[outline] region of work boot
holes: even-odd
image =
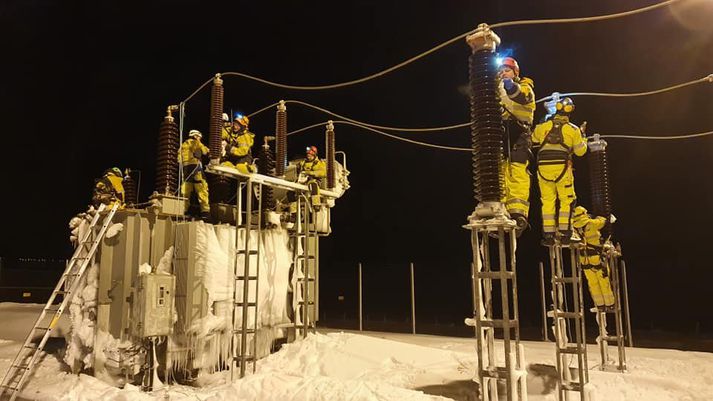
[[[555,243],[555,237],[554,233],[549,233],[549,232],[543,234],[543,238],[541,242],[542,246],[547,246],[549,247],[554,245]]]
[[[514,219],[516,223],[516,228],[515,232],[518,239],[527,228],[528,226],[528,221],[526,217],[520,214],[512,214],[512,219]]]
[[[598,308],[600,312],[611,313],[612,313],[616,310],[615,305],[602,305],[604,306],[600,306],[596,307]]]
[[[569,230],[565,231],[560,231],[559,234],[559,239],[561,244],[564,245],[569,245],[571,241],[572,232]]]
[[[210,212],[204,211],[205,212],[201,212],[199,217],[202,221],[206,223],[210,223],[211,221],[211,219]]]

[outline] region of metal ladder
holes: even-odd
[[[318,236],[316,225],[312,221],[314,215],[312,208],[310,197],[303,193],[298,194],[295,231],[292,237],[294,254],[293,263],[296,280],[294,291],[295,297],[298,293],[302,298],[297,301],[294,311],[294,319],[295,337],[307,337],[308,332],[316,332],[316,276],[318,255],[311,253],[311,243],[317,250]]]
[[[252,197],[254,189],[262,191],[262,183],[253,183],[251,178],[244,182],[239,182],[237,189],[237,215],[234,272],[234,284],[232,326],[232,345],[231,380],[235,380],[237,368],[239,367],[239,378],[245,377],[247,363],[253,363],[253,373],[255,373],[257,357],[257,331],[259,314],[258,309],[258,291],[261,249],[262,207],[262,197],[258,196],[258,210],[257,217],[253,216]],[[251,233],[255,233],[257,248],[250,248]],[[248,321],[248,314],[253,311],[253,325],[249,328]],[[251,272],[251,258],[256,257],[254,272]],[[239,233],[240,229],[244,230],[245,235],[241,244]],[[237,261],[240,255],[244,256],[242,267]],[[246,189],[246,198],[243,202],[242,193],[242,188]],[[242,288],[242,298],[239,299],[238,288]],[[251,283],[254,283],[254,297],[250,296],[252,292]],[[242,214],[244,205],[245,216],[244,221]],[[248,344],[251,340],[251,346],[248,352]]]
[[[104,219],[100,231],[94,235],[94,228],[98,223],[106,206],[102,203],[97,210],[85,234],[80,239],[76,249],[66,268],[55,287],[50,297],[7,372],[0,387],[0,400],[5,394],[10,394],[9,401],[15,401],[26,381],[31,374],[40,354],[49,338],[52,331],[58,322],[60,317],[78,289],[83,275],[89,265],[115,214],[119,207],[117,202],[109,211]],[[63,295],[63,299],[58,306],[53,304],[58,295]],[[33,344],[34,337],[39,334],[43,336],[37,345]],[[51,321],[47,325],[43,325],[43,319],[53,314]],[[69,290],[64,286],[67,282]]]
[[[600,370],[605,370],[609,364],[608,343],[615,343],[617,347],[617,351],[618,360],[616,364],[619,371],[625,372],[627,368],[626,361],[625,344],[626,338],[623,325],[621,295],[622,291],[619,279],[620,275],[619,268],[621,253],[620,249],[616,248],[609,243],[604,246],[603,262],[609,269],[609,278],[615,298],[615,307],[613,311],[596,311],[596,319],[599,326],[599,339],[600,355],[601,359]],[[610,336],[607,330],[607,318],[609,314],[613,314],[615,321],[616,335]]]
[[[474,309],[474,322],[477,346],[478,376],[480,387],[479,399],[483,401],[498,401],[498,381],[505,381],[506,401],[527,400],[526,374],[523,348],[520,343],[515,251],[516,245],[515,224],[511,220],[499,221],[485,221],[481,220],[466,226],[471,232],[471,240],[473,252],[472,277],[472,286]],[[505,367],[496,365],[495,329],[502,329],[503,335]],[[493,318],[493,300],[492,293],[494,280],[499,280],[501,300],[502,318]],[[498,261],[499,269],[493,271],[491,264],[489,237],[492,233],[498,237]],[[513,375],[514,371],[522,374]]]
[[[569,392],[579,392],[581,401],[585,401],[587,396],[585,386],[589,381],[587,358],[585,320],[582,285],[582,273],[579,261],[579,249],[575,243],[570,246],[557,243],[548,247],[552,278],[552,289],[551,294],[554,307],[552,314],[554,324],[556,356],[556,366],[558,374],[557,389],[557,396],[559,401],[569,400]],[[569,276],[565,270],[562,248],[569,248],[570,254],[570,263]],[[570,368],[570,361],[573,356],[577,362],[577,380],[573,380]],[[568,337],[569,320],[573,321],[575,329],[575,338],[573,343]],[[569,310],[570,305],[566,302],[568,287],[570,284],[573,303],[572,310]]]

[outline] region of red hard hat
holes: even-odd
[[[517,62],[514,58],[510,57],[507,57],[503,58],[500,66],[503,67],[507,67],[513,70],[516,76],[519,76],[519,66]]]

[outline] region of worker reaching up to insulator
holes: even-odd
[[[518,237],[528,225],[530,187],[531,179],[527,167],[529,163],[531,148],[530,129],[533,122],[535,107],[534,83],[530,78],[520,77],[520,70],[517,61],[510,57],[505,57],[500,65],[498,74],[501,105],[503,106],[503,120],[506,132],[505,145],[506,156],[503,170],[505,186],[505,197],[504,202],[510,215],[517,223],[516,230]]]
[[[609,268],[607,264],[602,262],[601,256],[603,252],[602,240],[600,231],[606,224],[608,220],[604,217],[591,217],[587,214],[587,210],[581,206],[577,206],[574,210],[572,222],[573,226],[582,240],[582,247],[580,251],[580,259],[581,267],[584,271],[588,284],[589,290],[595,306],[602,311],[607,311],[614,307],[615,299],[611,286],[609,278]],[[610,218],[612,224],[615,219],[613,214]]]
[[[225,143],[225,154],[221,165],[235,168],[244,173],[251,173],[257,170],[254,164],[251,149],[254,143],[254,139],[255,135],[248,130],[249,118],[241,114],[237,113],[234,117],[231,129],[223,129],[222,134],[222,138]]]
[[[539,148],[537,155],[537,164],[538,180],[541,193],[543,228],[544,235],[543,244],[549,246],[555,244],[556,234],[559,230],[561,243],[569,243],[571,235],[571,206],[575,203],[576,199],[572,161],[572,155],[583,156],[587,151],[586,140],[580,128],[570,122],[569,118],[575,107],[573,101],[569,98],[564,98],[556,103],[556,113],[552,119],[536,126],[532,136],[533,145]],[[559,214],[555,214],[559,205]]]
[[[111,208],[115,203],[120,203],[120,208],[124,208],[125,196],[125,192],[123,186],[123,175],[121,170],[117,167],[106,169],[102,177],[102,178],[95,180],[95,185],[92,200],[93,205],[97,207],[102,203]]]
[[[209,155],[209,149],[201,143],[202,134],[197,130],[190,130],[189,137],[182,145],[179,154],[179,161],[183,167],[183,180],[181,188],[183,196],[190,200],[192,192],[195,190],[200,206],[200,217],[204,220],[208,220],[210,215],[209,195],[208,186],[203,169],[203,165],[202,161],[203,157]]]

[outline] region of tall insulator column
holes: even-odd
[[[326,129],[326,150],[327,172],[327,188],[332,189],[336,187],[335,163],[336,163],[335,156],[335,137],[333,121],[329,120]]]
[[[211,91],[211,97],[209,143],[211,164],[219,164],[222,150],[222,140],[221,136],[223,124],[222,118],[224,91],[223,82],[220,74],[216,74],[213,83]]]
[[[159,194],[166,195],[175,195],[178,187],[178,164],[179,134],[179,130],[171,112],[178,110],[178,106],[169,106],[167,110],[167,114],[161,124],[159,132],[156,177],[156,190]]]
[[[609,179],[608,163],[606,150],[607,142],[600,138],[598,134],[595,134],[592,140],[588,144],[588,158],[590,170],[591,197],[592,207],[592,215],[605,217],[608,219],[612,212],[611,201],[611,195]],[[605,237],[611,235],[610,226],[608,224],[603,233]]]
[[[475,32],[466,38],[473,51],[469,59],[469,71],[471,122],[473,182],[476,202],[482,203],[489,202],[500,202],[503,195],[504,186],[502,181],[503,177],[500,172],[503,153],[503,145],[504,129],[502,121],[502,110],[497,91],[497,70],[495,50],[500,41],[499,37],[482,23]]]
[[[125,171],[122,184],[124,189],[124,193],[125,203],[128,205],[134,205],[138,203],[137,187],[136,182],[131,175],[131,170],[127,168]]]
[[[281,100],[278,106],[276,116],[276,155],[275,159],[276,165],[275,176],[280,177],[285,174],[285,168],[287,164],[287,121],[286,106],[284,100]]]
[[[275,162],[274,155],[269,145],[269,140],[275,140],[275,137],[267,136],[264,139],[264,143],[259,153],[257,164],[259,173],[267,176],[274,177],[275,175]],[[275,210],[276,204],[273,193],[273,187],[264,184],[261,188],[261,196],[263,196],[262,203],[263,210]]]

